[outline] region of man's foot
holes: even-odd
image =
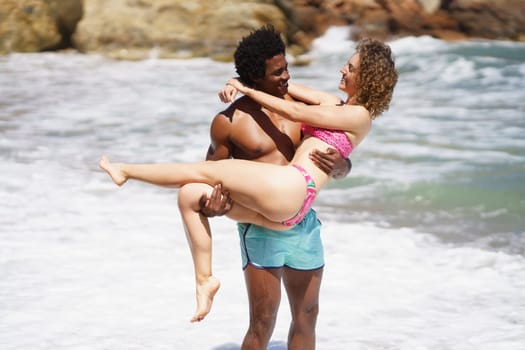
[[[107,157],[106,156],[102,156],[99,162],[99,167],[107,173],[112,178],[113,182],[119,186],[121,186],[127,181],[127,177],[121,169],[120,167],[120,163],[111,163]]]
[[[195,314],[191,320],[191,322],[198,322],[202,321],[209,312],[210,312],[214,297],[218,290],[220,286],[220,281],[215,277],[211,275],[204,283],[198,284],[196,289],[197,307]]]

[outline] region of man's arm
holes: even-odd
[[[210,129],[210,145],[207,152],[206,160],[216,160],[227,159],[231,157],[232,151],[232,146],[230,142],[230,136],[231,122],[229,118],[223,114],[217,114],[214,118],[211,124]]]
[[[351,160],[348,158],[342,158],[338,151],[333,148],[326,148],[328,149],[324,152],[316,149],[309,153],[309,157],[314,163],[317,167],[330,176],[335,179],[341,179],[345,177],[350,173],[352,166]]]
[[[223,114],[218,114],[214,118],[210,127],[210,137],[211,141],[206,156],[206,160],[216,160],[227,159],[231,157],[232,147],[230,141],[230,133],[231,123],[230,119]],[[201,213],[207,217],[221,216],[228,212],[231,209],[233,202],[230,198],[228,192],[223,192],[220,184],[215,186],[210,196],[202,195],[200,201]]]

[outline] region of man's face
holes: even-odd
[[[266,60],[266,66],[265,75],[263,78],[255,80],[257,88],[265,92],[278,97],[282,97],[288,92],[288,81],[290,78],[288,71],[288,65],[285,57],[283,54],[279,54],[269,59]]]

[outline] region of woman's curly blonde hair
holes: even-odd
[[[395,86],[398,79],[398,75],[390,47],[386,44],[380,41],[373,39],[367,38],[362,40],[357,44],[356,51],[359,55],[359,64],[356,82],[357,87],[356,102],[366,108],[374,119],[389,108]]]

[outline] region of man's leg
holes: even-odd
[[[249,264],[244,271],[249,303],[250,322],[249,327],[242,344],[241,350],[266,350],[275,326],[276,319],[281,297],[281,284],[282,268],[266,269],[257,268]]]
[[[283,276],[283,280],[287,293],[290,305],[292,316],[288,339],[288,350],[308,350],[315,349],[315,330],[319,307],[319,295],[323,272],[323,268],[310,271],[301,271],[288,268],[284,268]]]

